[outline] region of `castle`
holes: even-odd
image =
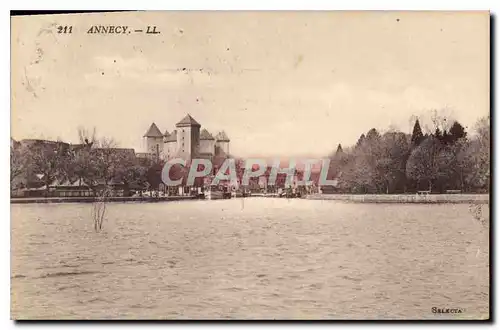
[[[229,146],[230,140],[224,131],[219,132],[214,138],[206,129],[201,129],[201,125],[193,118],[188,114],[174,126],[177,128],[170,133],[166,130],[163,134],[154,122],[153,122],[145,134],[147,153],[150,157],[157,157],[160,159],[168,160],[176,158],[181,158],[187,161],[198,158],[210,159],[212,162],[215,157],[220,157],[225,158],[229,156]]]

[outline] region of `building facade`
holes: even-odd
[[[167,129],[163,134],[154,122],[143,136],[146,140],[146,155],[150,157],[156,157],[163,160],[170,160],[176,158],[181,158],[187,161],[197,158],[209,159],[212,161],[216,158],[225,158],[229,156],[230,150],[229,146],[230,140],[226,133],[222,131],[216,134],[215,137],[206,130],[201,128],[201,126],[194,118],[187,114],[184,118],[175,125],[175,129],[169,133]]]

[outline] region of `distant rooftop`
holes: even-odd
[[[177,132],[175,129],[170,135],[165,138],[165,142],[176,142],[177,140]]]
[[[68,143],[61,141],[56,141],[40,139],[23,139],[19,142],[26,144],[32,144],[36,143],[45,144],[68,144]]]
[[[201,127],[201,125],[192,117],[188,114],[181,120],[181,121],[176,124],[176,127],[192,126],[196,126]]]
[[[216,137],[216,140],[222,142],[230,142],[229,138],[225,132],[223,131],[222,131],[218,133]]]
[[[144,137],[163,137],[163,135],[159,129],[154,122],[153,122],[148,130],[144,135]]]
[[[200,134],[200,140],[215,140],[213,136],[205,129],[203,129]]]
[[[99,153],[104,153],[111,154],[124,157],[135,157],[135,149],[131,148],[96,148],[92,150],[94,150]]]

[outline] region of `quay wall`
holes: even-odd
[[[34,198],[11,198],[11,204],[18,204],[41,203],[92,203],[96,201],[96,197],[38,197]],[[195,196],[166,196],[162,197],[108,197],[105,202],[148,202],[146,203],[159,202],[175,201],[186,200],[192,200],[199,199]]]
[[[368,194],[364,195],[358,194],[313,194],[302,197],[303,199],[316,200],[332,200],[359,203],[441,203],[483,204],[489,204],[489,194],[440,194],[418,195],[414,194],[386,195]],[[36,197],[34,198],[11,198],[11,204],[48,203],[91,203],[96,201],[96,197]],[[194,196],[166,196],[162,197],[111,197],[107,198],[107,202],[144,202],[148,203],[187,200],[196,200],[201,198]],[[258,197],[273,198],[281,198],[275,194],[253,194],[244,198]],[[232,198],[242,198],[238,196]]]
[[[430,194],[426,195],[408,194],[396,194],[392,195],[372,194],[313,194],[305,197],[306,199],[317,200],[333,200],[360,203],[453,203],[476,204],[489,204],[489,194]]]

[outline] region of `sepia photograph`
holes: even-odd
[[[10,317],[14,320],[329,320],[491,320],[490,236],[491,144],[490,121],[490,13],[486,11],[125,11],[113,12],[11,14],[10,185]]]

